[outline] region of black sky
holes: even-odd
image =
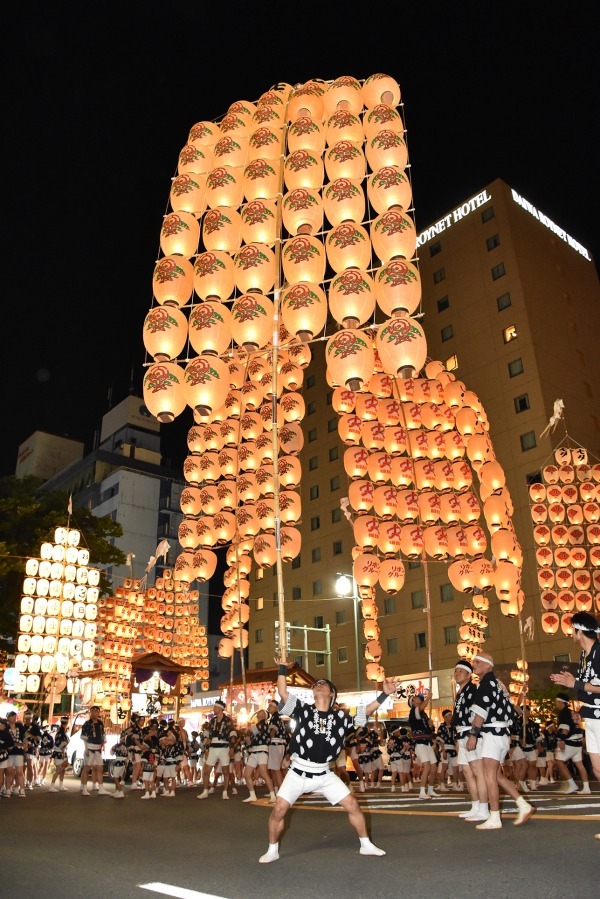
[[[388,72],[399,81],[403,93],[417,226],[420,230],[500,176],[597,256],[598,159],[598,80],[596,15],[594,3],[427,3],[345,4],[208,4],[204,2],[122,2],[13,4],[3,12],[5,249],[2,310],[4,365],[0,475],[13,474],[18,445],[37,429],[84,440],[88,449],[103,413],[133,388],[141,391],[144,354],[140,329],[151,302],[151,275],[158,252],[159,231],[179,153],[194,122],[220,118],[235,99],[255,100],[274,83]]]

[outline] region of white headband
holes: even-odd
[[[573,623],[572,626],[574,630],[579,630],[585,632],[585,633],[598,634],[600,633],[600,627],[594,628],[578,623]]]
[[[473,673],[472,671],[472,667],[462,663],[457,663],[459,664],[455,665],[455,669],[458,668],[465,670],[471,674]]]
[[[493,667],[494,663],[492,658],[486,658],[480,655],[476,655],[475,657],[474,655],[474,660],[478,660],[483,662]]]

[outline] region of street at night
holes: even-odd
[[[217,897],[224,899],[266,899],[273,897],[338,897],[345,894],[360,899],[384,894],[451,899],[468,894],[493,898],[523,893],[530,899],[551,899],[569,894],[585,899],[597,895],[597,885],[589,879],[597,867],[600,843],[593,838],[600,829],[600,794],[595,783],[591,796],[561,795],[548,789],[536,791],[532,800],[539,811],[525,827],[514,828],[514,802],[503,800],[503,830],[481,833],[455,816],[469,805],[464,796],[448,794],[433,801],[420,801],[417,795],[390,794],[389,787],[359,795],[372,837],[388,854],[382,858],[365,858],[358,854],[358,842],[343,812],[309,796],[290,812],[278,862],[263,867],[257,863],[267,844],[268,803],[242,804],[246,791],[224,803],[218,790],[205,802],[196,802],[198,788],[179,789],[175,798],[140,804],[141,793],[129,793],[125,802],[116,804],[111,797],[79,797],[77,781],[68,777],[69,792],[49,796],[43,788],[29,792],[24,802],[14,799],[1,803],[3,893],[7,895],[58,897],[141,899],[146,896]]]

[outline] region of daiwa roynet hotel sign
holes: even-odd
[[[418,247],[422,246],[436,236],[452,227],[452,225],[463,219],[492,199],[488,191],[484,190],[459,206],[418,235],[417,242]],[[591,262],[591,257],[587,249],[525,199],[511,188],[512,197],[515,202],[585,258]]]

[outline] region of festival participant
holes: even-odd
[[[541,730],[538,745],[538,766],[540,774],[539,783],[543,785],[547,785],[555,782],[554,777],[554,761],[558,738],[556,722],[552,719],[547,719],[544,726]]]
[[[555,683],[575,690],[580,704],[580,712],[585,728],[586,751],[589,755],[595,780],[600,781],[600,643],[598,639],[600,632],[600,624],[595,616],[585,612],[578,612],[572,616],[573,638],[582,650],[576,678],[566,671],[550,676]]]
[[[170,798],[174,798],[177,779],[177,774],[178,758],[180,758],[180,742],[174,728],[168,728],[166,733],[163,737],[159,739],[160,748],[159,753],[159,765],[157,769],[157,777],[159,769],[164,789],[163,796]]]
[[[289,693],[287,685],[287,665],[281,658],[275,658],[278,669],[277,687],[281,699],[279,710],[282,715],[290,717],[296,724],[290,743],[291,763],[279,792],[268,823],[269,841],[268,851],[259,858],[260,863],[270,863],[279,859],[279,842],[288,810],[303,793],[315,793],[323,795],[332,805],[340,804],[345,810],[360,839],[360,854],[380,856],[386,853],[374,845],[368,837],[365,819],[356,799],[347,786],[329,768],[329,763],[339,755],[347,735],[353,727],[364,726],[368,718],[396,689],[395,681],[387,678],[383,684],[383,692],[366,707],[360,705],[354,718],[342,710],[334,711],[332,707],[336,696],[335,686],[327,679],[319,679],[313,683],[314,706],[304,703]]]
[[[48,772],[54,746],[54,739],[49,727],[46,723],[42,728],[42,733],[40,741],[38,759],[39,759],[38,778],[37,784],[40,786],[44,785]]]
[[[232,753],[232,742],[237,734],[232,718],[225,713],[226,706],[224,701],[216,700],[214,706],[214,715],[204,726],[207,736],[208,750],[203,768],[203,792],[196,797],[200,799],[207,799],[209,795],[209,788],[210,776],[213,769],[219,762],[223,776],[223,799],[229,799],[228,791],[230,758]]]
[[[199,732],[194,729],[191,733],[191,738],[189,744],[189,756],[188,756],[191,775],[191,780],[190,785],[196,785],[198,781],[198,775],[199,765],[201,769],[202,743],[199,737]]]
[[[405,793],[404,784],[402,780],[402,750],[403,746],[401,738],[400,728],[396,728],[391,734],[387,742],[387,746],[388,756],[391,774],[391,793],[396,792],[396,780],[399,779],[401,786],[401,791]]]
[[[481,822],[487,820],[489,813],[487,790],[480,752],[482,743],[481,738],[477,740],[475,748],[468,753],[466,746],[469,734],[472,714],[471,707],[477,689],[472,682],[473,667],[469,661],[461,659],[456,665],[454,671],[454,678],[458,691],[455,698],[452,723],[456,733],[457,761],[464,777],[471,800],[471,808],[457,815],[471,822]]]
[[[538,753],[537,748],[540,735],[540,725],[531,718],[529,705],[523,705],[522,710],[523,720],[525,727],[520,736],[520,745],[523,751],[526,762],[526,775],[525,792],[528,788],[532,791],[537,789],[537,765]]]
[[[565,693],[559,693],[555,698],[555,704],[558,714],[558,740],[555,755],[555,764],[559,778],[566,782],[566,788],[562,791],[567,794],[580,792],[567,763],[572,763],[577,770],[582,781],[581,793],[590,793],[589,778],[583,762],[583,730],[576,722],[573,713],[569,707],[569,696]]]
[[[371,744],[368,735],[368,726],[357,729],[357,740],[358,762],[361,772],[361,778],[359,788],[362,793],[373,785],[373,763],[371,757]]]
[[[17,720],[17,712],[9,711],[6,717],[9,735],[11,740],[8,750],[9,760],[8,771],[4,774],[9,777],[9,781],[6,785],[7,789],[12,789],[12,794],[21,798],[25,798],[25,779],[24,775],[25,757],[27,746],[26,728],[23,722]]]
[[[0,718],[0,798],[10,798],[10,789],[7,789],[5,781],[9,766],[9,749],[12,744],[12,739],[9,733],[7,718]]]
[[[62,716],[54,736],[54,746],[52,752],[52,758],[54,766],[51,782],[48,792],[67,791],[68,789],[64,784],[64,777],[68,766],[67,749],[69,738],[67,731],[69,720],[68,716]],[[59,786],[55,786],[58,778]]]
[[[192,780],[192,775],[189,761],[191,749],[189,736],[185,726],[186,720],[184,717],[180,717],[177,722],[175,733],[177,737],[177,751],[176,755],[177,763],[177,782],[186,787],[191,786]]]
[[[130,724],[126,731],[126,742],[129,752],[129,757],[132,764],[131,787],[131,791],[133,791],[141,789],[142,758],[142,745],[143,737],[142,720],[137,713],[132,712]]]
[[[526,802],[514,785],[501,771],[501,766],[507,753],[510,741],[510,728],[513,717],[513,708],[507,692],[495,676],[493,669],[494,663],[492,656],[488,652],[481,651],[473,658],[473,670],[480,680],[471,707],[473,717],[465,749],[470,753],[476,749],[478,738],[482,736],[481,756],[488,795],[490,812],[489,818],[475,827],[480,830],[502,829],[500,814],[499,791],[500,787],[514,799],[517,805],[518,813],[514,824],[518,826],[525,824],[536,811],[535,807]]]
[[[368,726],[367,734],[367,738],[370,748],[370,758],[372,777],[372,784],[374,789],[381,789],[383,785],[383,774],[384,770],[383,755],[380,744],[382,739],[377,727],[374,723]]]
[[[442,722],[438,727],[436,735],[441,754],[441,763],[438,780],[438,789],[443,792],[447,791],[446,779],[447,777],[451,780],[452,789],[456,790],[460,789],[458,781],[459,767],[457,761],[457,751],[455,747],[456,737],[456,733],[452,723],[453,709],[445,709],[442,713]]]
[[[115,792],[112,794],[115,799],[125,798],[124,789],[124,784],[129,756],[129,750],[126,744],[126,733],[122,733],[119,738],[113,749],[114,760],[111,765],[113,781],[115,786]]]
[[[255,785],[259,777],[263,779],[269,791],[270,801],[274,802],[276,798],[273,782],[270,776],[268,768],[269,748],[269,725],[266,711],[261,709],[256,714],[256,722],[248,724],[246,731],[245,740],[247,748],[247,756],[244,775],[249,791],[249,797],[242,801],[247,802],[256,801]]]
[[[81,729],[81,737],[85,747],[84,754],[84,765],[81,776],[81,785],[80,792],[83,797],[91,795],[86,787],[91,772],[92,780],[92,791],[96,791],[100,795],[111,795],[103,786],[103,751],[106,741],[104,725],[100,719],[100,707],[94,704],[89,711],[89,718],[84,723]]]
[[[154,733],[145,736],[144,742],[142,744],[142,772],[143,792],[141,800],[156,799],[156,773],[158,752],[160,748],[157,733],[157,727],[153,727]]]
[[[38,717],[33,715],[32,711],[26,710],[23,714],[23,722],[26,729],[27,743],[27,749],[25,753],[26,774],[25,775],[25,787],[30,790],[39,785],[39,775],[38,771],[39,765],[38,755],[42,733]]]
[[[425,710],[430,698],[426,700],[423,694],[419,693],[409,697],[409,724],[416,757],[421,766],[419,799],[428,799],[440,796],[434,790],[437,771],[437,759],[433,747],[433,742],[435,730]]]
[[[270,741],[269,746],[269,754],[268,767],[275,790],[277,792],[283,781],[284,774],[282,768],[283,760],[286,752],[287,740],[287,731],[284,723],[278,711],[278,702],[274,699],[270,699],[267,705]]]
[[[344,743],[346,754],[350,756],[351,763],[356,775],[360,790],[364,793],[364,776],[358,760],[358,753],[357,736],[356,731],[352,730],[348,735]]]

